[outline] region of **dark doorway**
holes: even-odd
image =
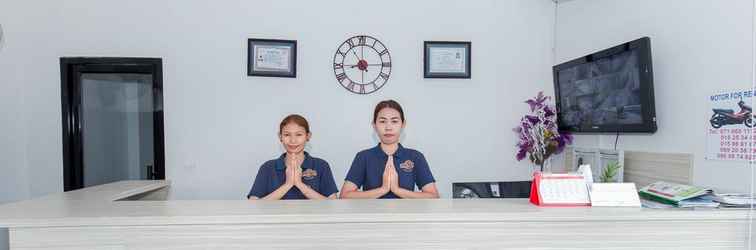
[[[64,192],[86,187],[124,180],[148,180],[165,178],[162,94],[162,60],[158,58],[103,58],[69,57],[60,59],[61,73],[62,126],[63,142]]]

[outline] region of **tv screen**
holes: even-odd
[[[651,61],[650,38],[645,37],[557,65],[553,67],[555,91],[555,98],[558,114],[557,118],[560,130],[566,130],[574,132],[641,132],[652,133],[657,130],[655,114],[653,87],[653,74]]]

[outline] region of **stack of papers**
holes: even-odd
[[[711,208],[715,208],[719,207],[720,203],[714,201],[714,196],[710,194],[683,200],[679,202],[678,203],[678,207],[684,208],[699,207]]]
[[[722,207],[743,207],[741,208],[751,207],[752,205],[756,205],[756,199],[750,195],[746,194],[738,193],[733,193],[731,194],[717,194],[713,195],[713,200],[720,203]]]
[[[641,188],[639,195],[644,199],[660,203],[681,207],[715,207],[719,206],[719,203],[713,201],[713,197],[707,198],[701,197],[712,192],[710,189],[687,185],[660,181]]]
[[[642,207],[647,208],[658,209],[662,209],[675,208],[675,206],[650,200],[646,199],[641,199],[640,201],[642,205]]]

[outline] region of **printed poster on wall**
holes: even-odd
[[[752,161],[756,159],[756,148],[754,148],[756,140],[756,130],[752,113],[752,106],[753,97],[756,91],[752,90],[745,90],[741,91],[726,92],[714,94],[709,97],[709,119],[707,128],[706,159],[713,160],[723,160]]]

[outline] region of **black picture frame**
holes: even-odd
[[[424,71],[424,78],[450,78],[471,79],[471,42],[467,41],[424,41],[423,65]],[[430,55],[433,48],[453,48],[464,49],[464,70],[460,71],[460,70],[453,71],[435,70],[431,69],[433,57]]]
[[[248,49],[247,76],[275,77],[281,77],[296,78],[297,54],[297,40],[264,39],[250,38],[248,40]],[[257,55],[258,51],[255,50],[256,46],[261,48],[269,48],[271,53],[275,52],[274,49],[289,49],[288,62],[286,66],[279,65],[272,67],[265,67],[276,63],[275,62],[265,65],[255,64],[261,61],[254,59],[263,55]]]

